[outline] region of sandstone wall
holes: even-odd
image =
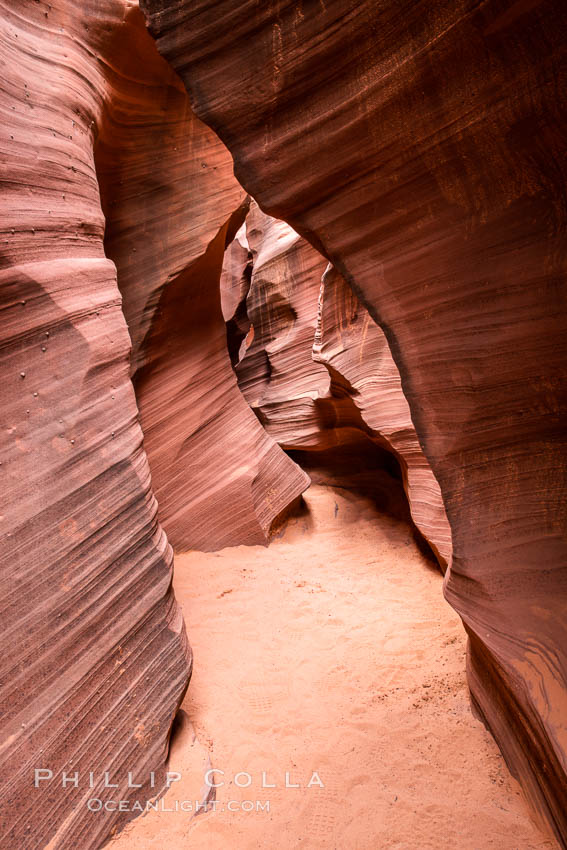
[[[439,486],[419,445],[401,383],[384,334],[343,279],[311,245],[286,224],[263,213],[254,201],[245,221],[248,252],[240,251],[238,245],[226,250],[222,292],[239,294],[241,307],[235,310],[246,316],[251,330],[241,347],[235,367],[241,389],[269,435],[288,451],[301,451],[295,457],[306,464],[336,458],[336,470],[330,474],[334,482],[344,477],[343,456],[362,470],[368,465],[364,488],[371,486],[372,443],[392,454],[398,461],[413,521],[433,549],[443,570],[450,560],[451,537]],[[377,475],[378,495],[382,493],[382,478]],[[251,268],[248,286],[242,270]],[[381,457],[389,466],[395,467],[388,458]],[[237,256],[241,265],[233,265]],[[244,278],[239,290],[236,283]]]
[[[321,250],[350,284],[387,336],[420,441],[441,488],[452,533],[454,562],[446,580],[446,596],[463,618],[470,637],[469,679],[475,701],[533,801],[567,842],[566,618],[565,329],[565,69],[566,21],[560,0],[412,3],[335,0],[195,3],[167,0],[142,0],[157,46],[185,81],[198,116],[216,130],[234,156],[237,178],[268,214],[284,220]]]
[[[0,48],[3,71],[0,83],[2,190],[0,370],[3,390],[0,466],[3,597],[2,662],[1,843],[4,848],[99,847],[118,820],[118,813],[88,812],[87,799],[125,798],[128,770],[144,787],[136,793],[143,802],[149,794],[150,771],[155,771],[156,787],[163,787],[169,730],[190,674],[190,654],[181,615],[171,591],[172,550],[159,523],[129,369],[130,342],[114,268],[103,249],[104,223],[92,149],[109,90],[105,72],[109,34],[125,26],[126,4],[110,1],[81,3],[1,3]],[[35,768],[51,769],[54,780],[33,787]],[[61,785],[63,772],[79,774],[79,787]],[[119,789],[103,789],[105,770]],[[88,771],[94,773],[94,788],[88,788]]]
[[[226,239],[237,225],[245,195],[232,176],[231,159],[214,134],[193,116],[182,84],[158,53],[135,4],[121,0],[37,2],[0,3],[2,205],[0,370],[3,392],[0,456],[0,526],[4,585],[2,651],[2,813],[0,843],[8,847],[98,847],[120,822],[118,812],[88,812],[87,799],[145,799],[162,788],[170,726],[190,676],[191,656],[182,619],[171,590],[172,550],[160,524],[150,471],[160,499],[160,516],[178,546],[219,545],[264,540],[279,509],[306,486],[308,479],[265,434],[238,391],[226,351],[219,293],[220,268]],[[34,768],[51,769],[54,778],[33,788]],[[63,773],[79,775],[79,786],[61,787]],[[135,380],[145,433],[143,437],[131,375]],[[128,792],[128,770],[143,789]],[[119,788],[104,788],[104,771]]]

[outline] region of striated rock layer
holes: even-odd
[[[510,0],[405,3],[337,0],[193,3],[184,0],[142,0],[158,48],[185,80],[198,116],[215,129],[234,155],[237,178],[268,213],[286,220],[331,260],[387,334],[420,441],[440,486],[452,532],[453,559],[445,594],[463,618],[470,636],[469,679],[475,701],[530,796],[567,845],[566,551],[565,540],[565,349],[567,333],[562,285],[565,275],[565,18],[560,0],[520,3]]]
[[[221,307],[224,320],[227,326],[227,341],[230,359],[234,366],[240,358],[240,348],[250,330],[250,320],[247,314],[246,305],[246,300],[250,287],[252,267],[252,255],[248,242],[246,230],[246,221],[244,221],[234,238],[225,251],[220,281]]]
[[[314,358],[329,369],[336,396],[347,391],[357,413],[379,445],[383,441],[398,459],[413,521],[430,545],[438,559],[441,567],[445,570],[451,559],[451,535],[439,485],[418,442],[407,402],[402,390],[399,373],[393,360],[386,338],[338,272],[329,264],[322,280],[319,305],[319,319],[314,349]]]
[[[1,699],[2,719],[0,845],[8,847],[96,847],[130,814],[86,809],[89,798],[144,800],[160,791],[172,720],[189,678],[191,658],[182,620],[171,590],[172,550],[158,521],[147,451],[163,520],[175,544],[207,547],[265,540],[274,517],[306,486],[308,478],[266,435],[239,392],[226,350],[219,289],[223,251],[243,216],[245,195],[232,176],[231,159],[214,134],[193,116],[182,84],[159,55],[136,6],[125,0],[44,3],[0,2],[2,200],[0,372],[4,390],[0,452],[0,527],[4,578]],[[52,779],[33,788],[35,768],[52,771]],[[131,375],[135,381],[145,434],[145,452]],[[128,772],[142,788],[128,791]],[[104,771],[118,787],[104,788]],[[63,790],[63,771],[72,777]]]
[[[250,286],[245,295],[246,316],[252,329],[241,349],[236,369],[239,383],[245,397],[270,435],[286,449],[306,449],[327,446],[338,440],[330,424],[320,421],[319,399],[329,395],[329,375],[326,367],[313,361],[312,352],[317,323],[317,307],[321,278],[326,266],[326,260],[284,222],[265,215],[253,201],[246,222],[246,234],[251,256]]]
[[[233,238],[247,211],[246,195],[233,176],[232,158],[216,135],[193,115],[184,86],[158,53],[137,7],[128,12],[128,24],[113,35],[113,61],[104,69],[113,95],[107,102],[94,153],[106,221],[105,251],[116,264],[124,311],[132,340],[132,372],[160,519],[174,548],[212,550],[231,545],[265,542],[275,517],[308,486],[308,477],[265,433],[239,392],[226,350],[226,332],[221,310],[219,284],[225,243]]]
[[[0,454],[0,524],[3,584],[0,704],[2,717],[0,846],[8,848],[87,848],[100,846],[112,828],[129,815],[111,811],[89,812],[87,800],[128,799],[128,770],[142,787],[133,792],[142,803],[162,787],[170,726],[189,679],[190,655],[182,619],[171,589],[172,550],[158,521],[129,369],[130,340],[121,307],[115,267],[102,250],[104,226],[92,148],[109,90],[104,70],[111,59],[112,33],[125,27],[126,4],[117,2],[35,3],[12,1],[0,3],[2,193],[0,369],[3,391]],[[52,779],[34,787],[34,769],[52,770]],[[113,788],[104,788],[104,770],[108,772]],[[150,788],[150,772],[155,771],[155,789]],[[71,780],[62,788],[63,771]]]
[[[241,241],[227,249],[221,292],[225,301],[231,300],[231,312],[244,314],[252,328],[235,366],[242,392],[268,432],[286,451],[325,452],[327,457],[348,454],[351,469],[358,453],[361,468],[372,453],[371,442],[392,452],[399,462],[414,523],[432,546],[443,569],[447,566],[451,550],[450,533],[439,487],[420,448],[397,371],[383,333],[339,274],[318,253],[285,223],[265,215],[253,201],[246,220],[246,233],[251,261]],[[307,464],[317,458],[313,455],[296,455]],[[243,274],[251,265],[250,280]]]

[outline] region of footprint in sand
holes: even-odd
[[[285,640],[289,643],[294,644],[298,644],[306,640],[306,638],[309,634],[309,631],[306,629],[292,629],[285,633]]]
[[[265,715],[269,714],[273,711],[274,707],[289,697],[289,686],[280,681],[274,682],[268,678],[264,680],[250,682],[247,680],[242,681],[239,688],[239,692],[254,713]]]
[[[334,835],[340,810],[342,804],[340,787],[336,781],[326,776],[324,789],[316,789],[310,792],[310,799],[308,825],[307,833],[314,843],[320,843],[325,846],[327,841]]]

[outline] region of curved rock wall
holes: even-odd
[[[325,367],[313,362],[312,351],[317,322],[317,303],[321,278],[326,266],[326,260],[284,222],[265,215],[253,200],[246,222],[246,230],[251,256],[250,286],[245,298],[246,314],[252,330],[241,351],[236,370],[242,392],[270,435],[286,449],[322,447],[324,439],[329,444],[337,438],[320,421],[317,408],[317,400],[329,394],[329,376]]]
[[[145,800],[163,786],[169,729],[189,678],[191,658],[182,620],[171,590],[172,550],[159,523],[131,374],[136,381],[145,439],[163,520],[179,545],[224,545],[228,542],[264,541],[273,518],[308,482],[306,475],[267,437],[239,393],[226,351],[218,288],[223,250],[237,225],[245,195],[233,178],[230,157],[211,131],[194,118],[181,82],[158,54],[135,4],[123,0],[37,2],[0,2],[0,53],[4,70],[0,86],[3,221],[1,243],[2,312],[0,367],[4,390],[0,452],[0,526],[4,583],[2,653],[2,773],[0,845],[10,847],[97,848],[129,814],[88,811],[89,798]],[[51,770],[52,777],[33,787],[35,769]],[[128,772],[143,788],[128,791]]]
[[[407,402],[402,390],[399,373],[392,358],[386,338],[339,273],[329,264],[322,280],[319,305],[319,319],[314,349],[314,359],[327,367],[342,391],[346,388],[358,415],[379,445],[383,442],[399,461],[413,522],[431,546],[443,570],[447,569],[451,556],[451,536],[439,485],[418,442]]]
[[[414,523],[433,548],[443,570],[448,564],[451,548],[450,532],[439,487],[419,446],[398,373],[384,335],[341,277],[317,251],[286,224],[265,215],[253,201],[245,223],[251,261],[240,245],[227,249],[221,292],[238,294],[251,330],[235,367],[242,392],[271,437],[288,451],[348,453],[352,465],[354,452],[370,460],[369,441],[392,452],[399,462]],[[235,288],[245,264],[251,263],[250,284]],[[241,261],[234,270],[235,257]]]
[[[218,132],[234,156],[237,179],[269,214],[287,221],[323,253],[350,284],[387,335],[421,444],[441,487],[453,538],[453,563],[446,580],[446,596],[462,616],[470,636],[469,678],[474,698],[529,795],[567,843],[566,614],[565,348],[567,333],[562,285],[565,275],[565,18],[560,0],[523,3],[507,0],[409,3],[335,0],[195,3],[167,0],[142,0],[159,49],[187,83],[197,115]]]
[[[34,3],[12,0],[0,4],[2,199],[0,369],[3,391],[0,457],[0,529],[2,536],[2,717],[0,845],[12,848],[98,848],[122,816],[115,812],[88,812],[87,800],[127,798],[128,770],[142,787],[134,793],[141,802],[157,792],[149,788],[151,770],[158,790],[163,785],[169,730],[189,677],[190,657],[182,618],[171,591],[172,551],[158,522],[129,370],[130,343],[114,267],[103,251],[104,224],[93,157],[93,143],[108,91],[102,58],[110,33],[124,26],[126,5],[118,2]],[[34,788],[34,769],[51,769],[53,777]],[[104,770],[118,787],[104,789]],[[63,771],[71,780],[62,789]]]
[[[241,346],[250,330],[250,321],[246,311],[246,299],[250,288],[252,265],[252,257],[246,233],[246,220],[240,227],[233,240],[228,246],[225,251],[220,281],[221,303],[222,314],[227,327],[227,342],[232,365],[236,364],[239,359]]]
[[[265,543],[277,515],[307,487],[309,479],[264,432],[239,392],[226,350],[226,332],[221,311],[219,288],[225,241],[231,241],[247,210],[246,195],[233,176],[232,158],[217,136],[193,115],[184,86],[158,53],[137,7],[127,13],[127,25],[112,35],[112,60],[104,70],[113,95],[107,100],[94,154],[106,221],[105,251],[116,264],[123,307],[132,340],[132,372],[160,519],[175,550],[214,550],[230,545]]]

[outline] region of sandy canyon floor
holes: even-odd
[[[134,821],[109,844],[115,850],[148,850],[154,848],[217,850],[324,848],[347,850],[550,850],[557,845],[532,822],[522,795],[486,729],[471,713],[465,679],[465,636],[458,617],[443,599],[441,573],[417,548],[409,525],[377,511],[370,501],[340,489],[313,485],[304,496],[308,511],[291,521],[269,547],[239,547],[208,554],[193,552],[176,557],[175,590],[184,612],[195,657],[194,673],[171,749],[170,770],[182,774],[163,799],[164,811],[150,812]],[[204,773],[212,765],[217,788],[213,811],[175,812],[175,801],[201,801],[206,795]]]

